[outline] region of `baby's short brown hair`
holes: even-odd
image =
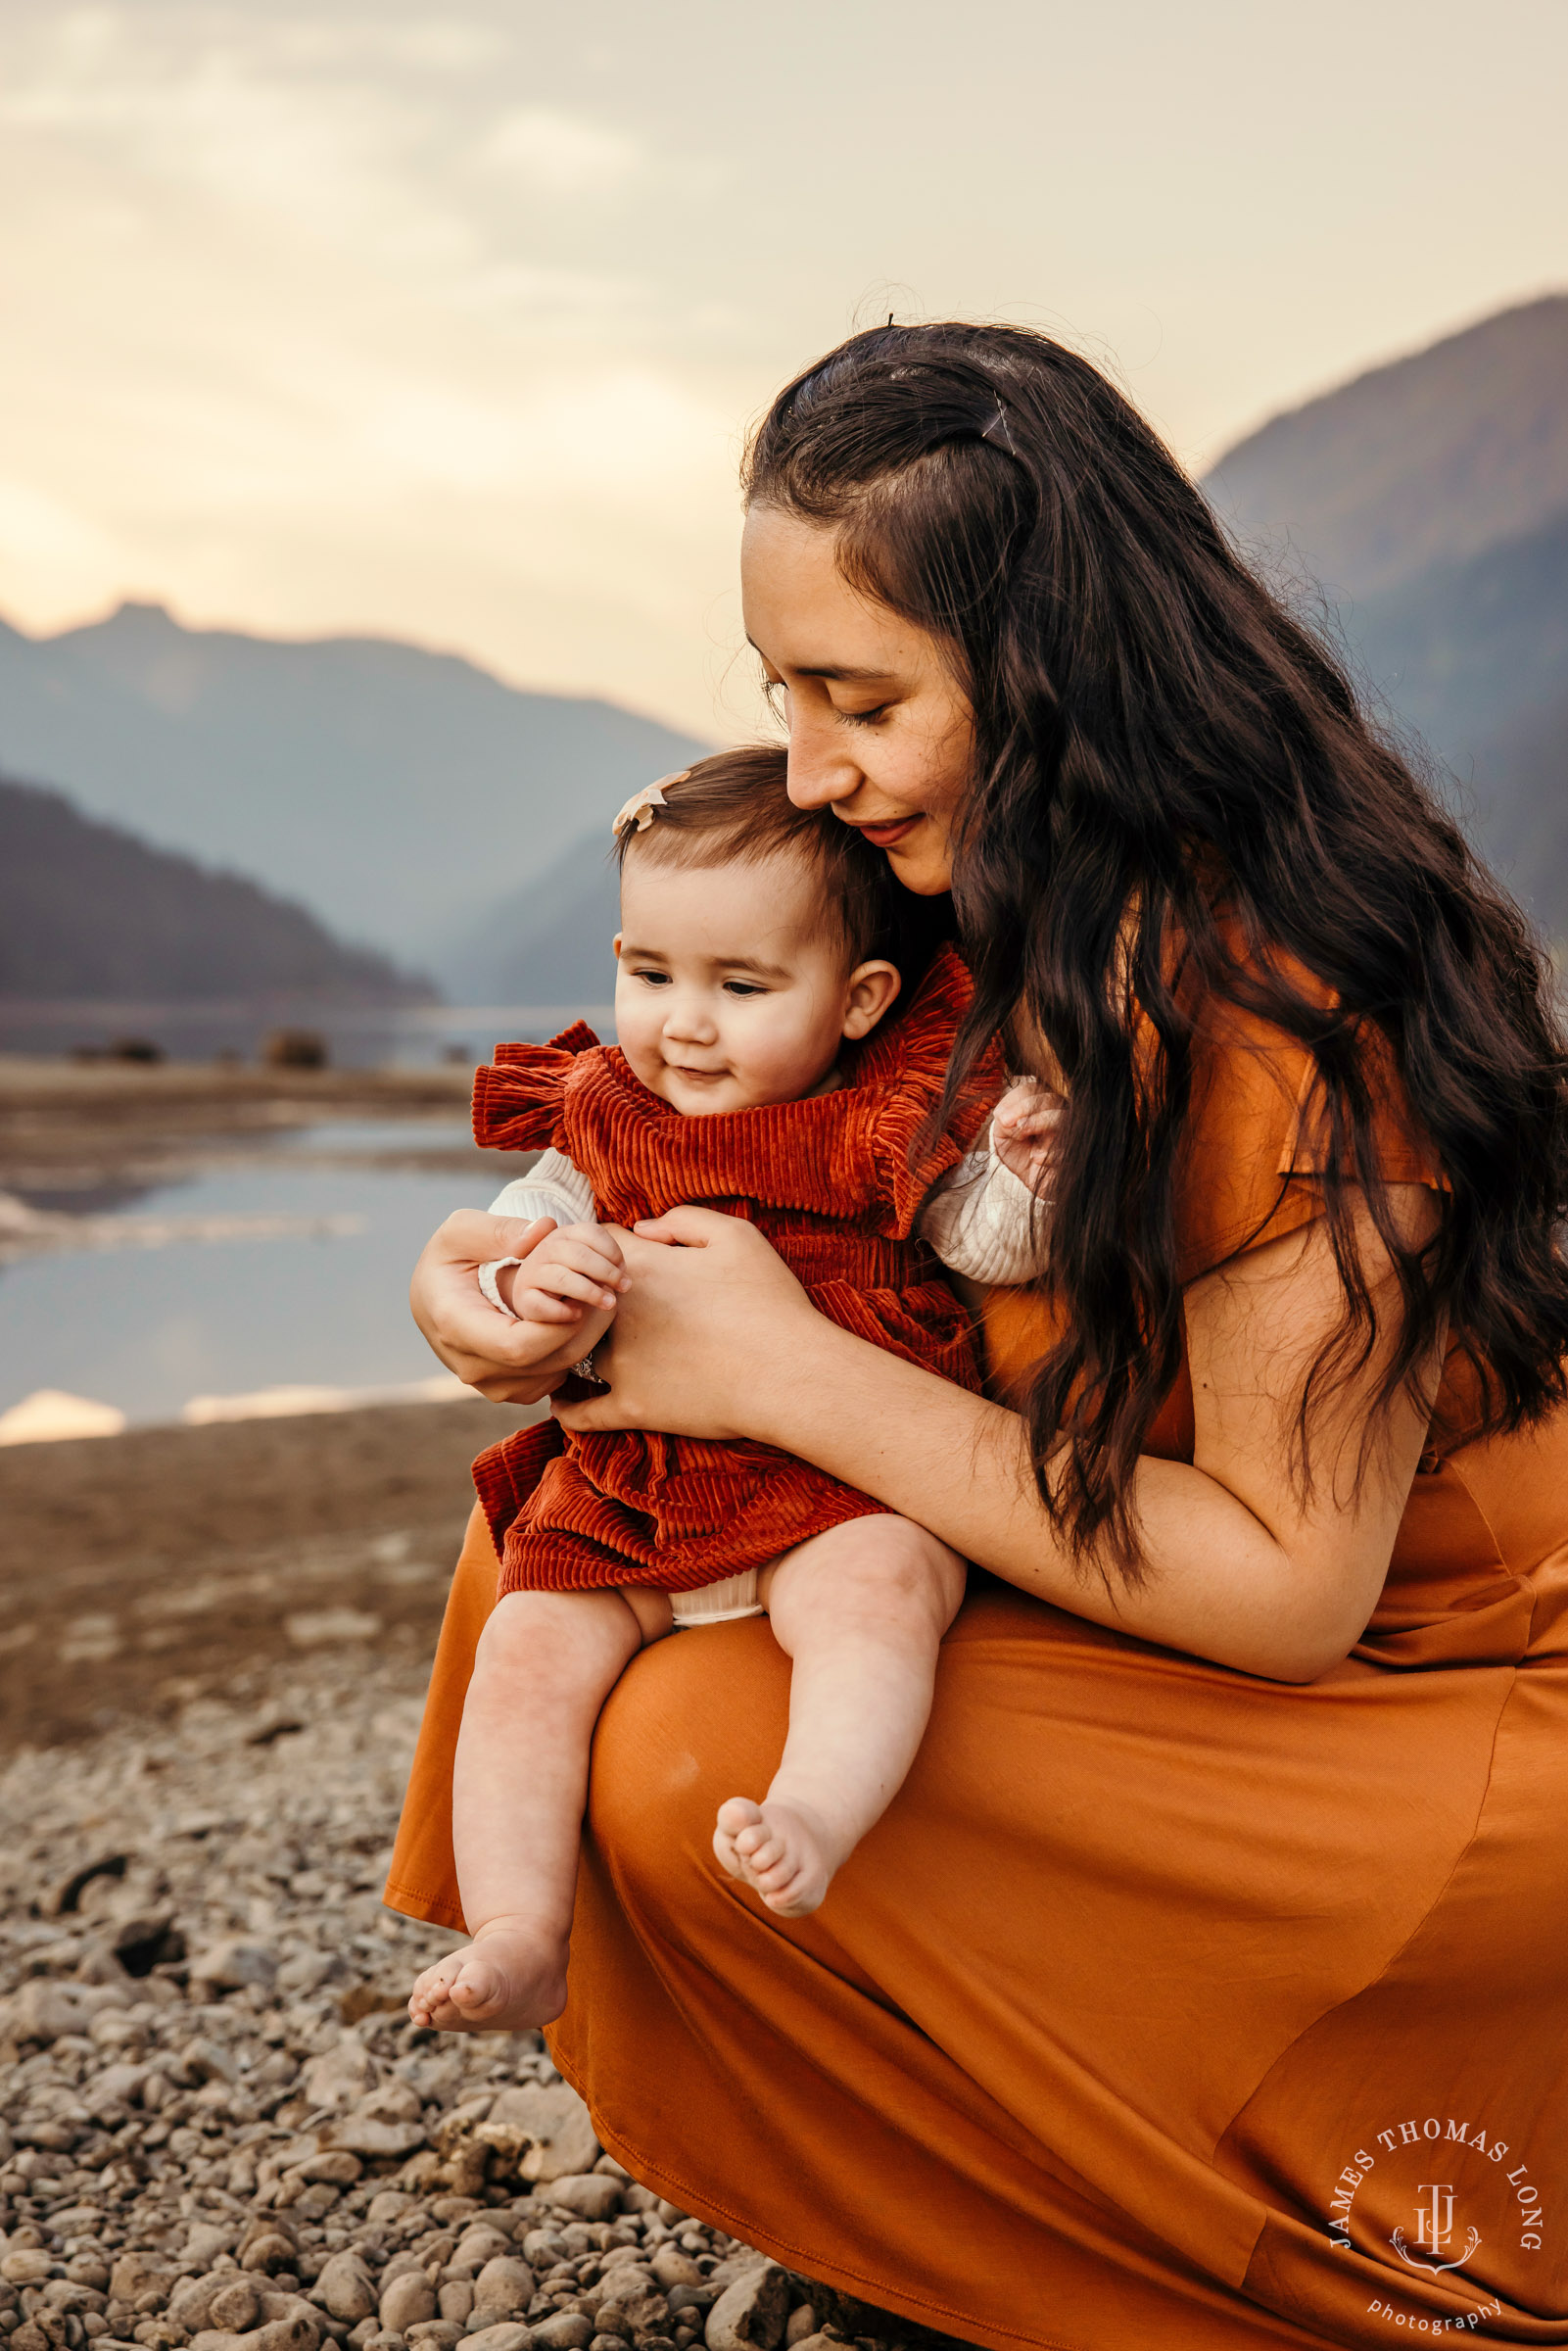
[[[759,744],[720,752],[698,762],[662,786],[662,803],[651,806],[646,824],[621,823],[615,848],[623,868],[628,855],[697,867],[733,862],[758,862],[785,850],[805,858],[820,874],[828,907],[840,934],[850,967],[887,953],[892,928],[892,884],[886,858],[830,810],[802,810],[788,798],[786,751],[781,746]]]

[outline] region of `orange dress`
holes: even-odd
[[[755,1222],[830,1320],[971,1389],[981,1385],[972,1320],[914,1226],[927,1190],[958,1162],[1004,1085],[1000,1059],[988,1053],[971,1075],[947,1130],[928,1136],[960,1022],[974,992],[962,960],[944,948],[908,1005],[845,1058],[844,1081],[829,1094],[711,1116],[682,1116],[641,1084],[617,1047],[603,1047],[582,1023],[548,1045],[505,1045],[475,1075],[474,1132],[484,1148],[562,1151],[591,1185],[600,1220],[623,1228],[689,1202]],[[759,1567],[817,1533],[885,1506],[770,1445],[703,1441],[644,1431],[575,1434],[551,1418],[514,1433],[478,1459],[474,1480],[501,1559],[502,1591],[635,1584],[682,1594]]]
[[[642,1652],[610,1698],[597,1733],[566,2011],[549,2036],[557,2063],[588,2099],[603,2141],[640,2181],[811,2276],[977,2343],[1116,2351],[1256,2351],[1460,2333],[1510,2344],[1568,2341],[1568,1414],[1518,1437],[1465,1442],[1463,1382],[1455,1369],[1407,1506],[1380,1605],[1352,1655],[1309,1687],[1274,1684],[1101,1628],[977,1574],[943,1651],[931,1725],[903,1790],[809,1920],[779,1920],[715,1868],[709,1840],[718,1802],[765,1787],[784,1739],[789,1667],[761,1619]],[[1238,1017],[1211,1038],[1195,1098],[1180,1213],[1189,1278],[1321,1213],[1299,1117],[1306,1062],[1294,1044]],[[449,1762],[474,1642],[495,1594],[497,1559],[477,1515],[456,1575],[387,1898],[398,1909],[458,1926],[450,1846]],[[1037,1309],[998,1292],[988,1321],[1002,1371],[1038,1350]],[[1183,1377],[1163,1411],[1150,1450],[1191,1458],[1191,1396]],[[1383,1143],[1391,1177],[1432,1180],[1391,1105]]]

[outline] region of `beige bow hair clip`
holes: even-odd
[[[652,824],[655,809],[666,806],[665,788],[686,781],[690,769],[669,775],[641,790],[626,801],[612,821],[612,836],[618,840],[623,832],[633,827],[642,832]]]

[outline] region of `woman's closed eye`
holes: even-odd
[[[844,724],[856,726],[875,726],[885,718],[894,705],[890,701],[862,710],[837,709],[835,714]]]

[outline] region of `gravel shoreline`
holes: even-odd
[[[138,1427],[119,1436],[0,1448],[0,1755],[23,1745],[52,1749],[160,1717],[171,1718],[198,1697],[260,1702],[316,1649],[358,1653],[375,1691],[412,1688],[434,1649],[452,1566],[473,1501],[471,1459],[535,1414],[474,1400],[458,1404],[409,1405],[192,1427]]]
[[[539,2036],[447,2037],[412,2030],[402,2006],[414,1972],[452,1939],[384,1910],[379,1891],[421,1705],[423,1668],[396,1656],[368,1662],[337,1651],[274,1666],[158,1724],[123,1722],[81,1746],[23,1749],[0,1773],[0,1813],[9,1831],[0,1877],[0,2351],[444,2351],[474,2338],[476,2351],[767,2351],[854,2340],[873,2351],[946,2340],[794,2276],[638,2186],[597,2147],[583,2104],[554,2072]]]

